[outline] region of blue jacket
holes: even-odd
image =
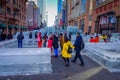
[[[74,44],[75,48],[75,50],[80,50],[80,46],[82,41],[82,37],[81,36],[77,36]]]

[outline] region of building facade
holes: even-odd
[[[100,33],[104,34],[103,33],[119,32],[120,32],[120,0],[93,0],[93,9],[94,7],[93,12],[93,17],[92,28],[93,32]]]
[[[47,14],[46,7],[46,0],[37,0],[35,1],[37,4],[36,5],[38,6],[40,10],[40,14],[42,15],[42,22],[44,22],[45,21],[46,23],[46,12]],[[38,2],[36,2],[36,1],[37,1]]]
[[[88,16],[89,8],[88,10],[89,6],[89,0],[69,0],[67,1],[68,11],[68,25],[71,26],[78,26],[81,31],[85,33],[88,32],[88,28],[87,30],[88,26]]]
[[[13,34],[21,30],[25,30],[26,28],[26,6],[25,8],[27,0],[0,0],[0,29],[1,33],[3,30],[6,34],[10,32]]]
[[[62,9],[62,0],[57,0],[57,7],[58,5],[57,10],[58,15],[61,11]]]
[[[41,24],[41,20],[42,22],[40,14],[40,10],[36,5],[34,2],[35,1],[29,1],[28,3],[27,1],[26,10],[27,10],[26,13],[27,14],[26,17],[26,21],[27,25],[26,25],[28,29],[28,30],[32,31],[31,30],[39,29]]]

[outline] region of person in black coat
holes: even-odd
[[[58,57],[58,47],[59,49],[58,42],[58,37],[55,36],[57,35],[54,35],[52,44],[54,51],[54,57]]]
[[[1,35],[1,39],[2,41],[6,40],[7,37],[4,31],[3,31]]]
[[[12,39],[13,37],[11,33],[11,32],[7,35],[7,39]]]
[[[75,63],[78,57],[81,62],[81,64],[79,65],[83,66],[84,64],[84,62],[80,53],[81,49],[82,37],[82,35],[81,37],[79,32],[77,32],[76,37],[75,43],[74,43],[76,54],[75,52],[75,56],[73,60],[71,61]]]
[[[24,38],[24,36],[22,32],[20,32],[20,35],[19,33],[17,37],[18,43],[18,48],[22,48],[22,42]]]
[[[32,39],[32,32],[30,32],[29,35],[29,39]]]

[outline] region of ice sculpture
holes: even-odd
[[[0,51],[0,75],[20,75],[18,74],[22,75],[25,74],[23,75],[28,74],[37,74],[46,73],[50,73],[52,72],[51,59],[51,55],[50,51],[51,52],[49,48],[1,48]]]
[[[112,72],[120,72],[120,44],[114,43],[103,43],[105,42],[97,43],[92,43],[86,42],[85,45],[86,49],[85,47],[86,55],[92,59],[93,60],[104,66],[105,68]]]

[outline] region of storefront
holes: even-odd
[[[103,33],[101,34],[105,33],[118,32],[116,31],[117,29],[117,19],[115,15],[116,13],[112,11],[98,16],[97,17],[96,25],[97,27],[96,32],[99,33]]]
[[[106,0],[102,2],[100,2],[99,4],[97,3],[101,0],[98,0],[98,2],[96,1],[94,8],[95,8],[93,15],[94,15],[93,18],[94,21],[93,22],[94,25],[91,26],[95,26],[95,33],[102,33],[100,34],[109,33],[116,33],[120,32],[120,10],[119,12],[120,8],[119,10],[120,5],[118,4],[120,4],[120,0],[112,0],[110,1]]]

